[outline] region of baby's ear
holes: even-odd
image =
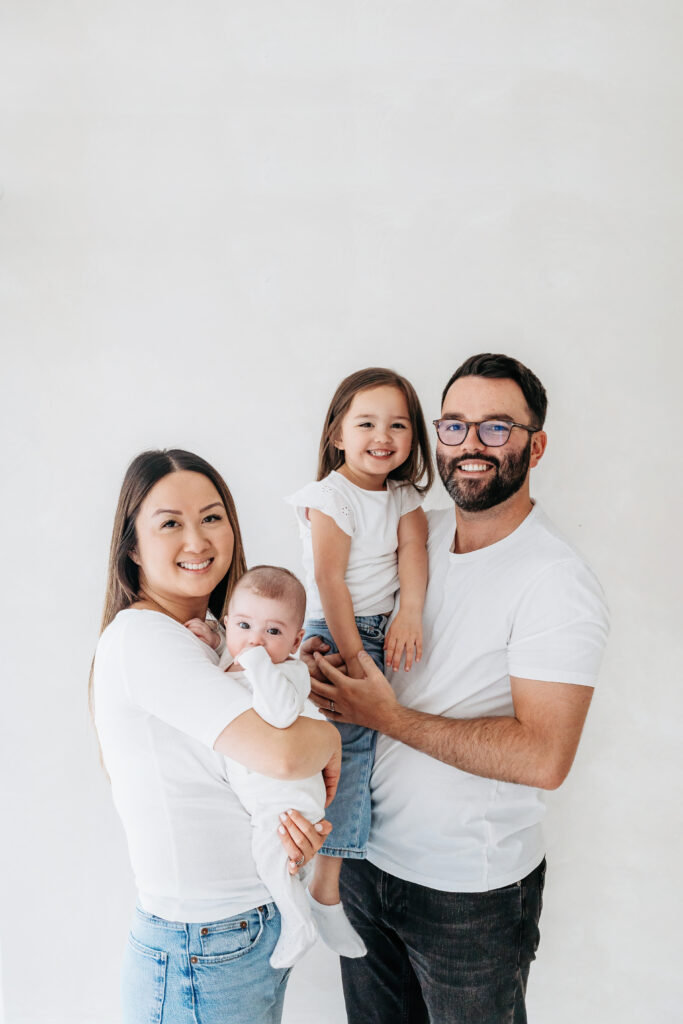
[[[297,634],[290,651],[290,654],[294,654],[298,649],[303,639],[305,631],[302,627]]]

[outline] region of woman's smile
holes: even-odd
[[[137,544],[132,556],[140,568],[141,595],[172,612],[183,621],[196,615],[203,618],[210,594],[227,573],[232,561],[234,546],[234,536],[225,507],[213,483],[201,473],[182,470],[166,475],[150,491],[141,506],[136,522]]]
[[[213,558],[209,558],[200,562],[181,561],[176,564],[182,569],[197,573],[204,571],[213,563],[214,559]]]

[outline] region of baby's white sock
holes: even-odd
[[[315,922],[310,920],[297,929],[284,928],[270,958],[271,967],[278,969],[292,967],[308,950],[315,943],[318,932]]]
[[[335,952],[343,956],[353,958],[364,956],[367,952],[365,944],[348,920],[341,902],[331,905],[325,905],[320,903],[313,898],[309,890],[305,890],[321,937],[327,946]]]

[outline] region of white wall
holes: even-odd
[[[119,965],[133,894],[124,840],[100,769],[85,704],[86,677],[98,630],[109,534],[119,483],[130,456],[149,446],[182,446],[199,452],[224,471],[238,503],[250,560],[299,563],[295,526],[280,498],[312,477],[322,412],[339,377],[366,364],[391,365],[414,380],[429,419],[438,414],[440,387],[463,357],[480,350],[504,350],[528,362],[548,387],[550,446],[535,481],[535,495],[593,563],[608,590],[614,621],[610,647],[576,766],[562,790],[550,797],[547,821],[549,872],[541,951],[529,984],[530,1019],[537,1024],[636,1024],[679,1020],[681,786],[678,582],[680,382],[681,150],[680,5],[676,2],[452,0],[327,3],[311,0],[134,2],[7,0],[2,35],[2,397],[3,674],[0,926],[7,1024],[114,1024]],[[289,1024],[344,1021],[334,958],[316,949],[294,974],[285,1015]]]

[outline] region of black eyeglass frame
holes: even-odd
[[[530,434],[538,432],[542,428],[533,428],[528,425],[501,420],[487,419],[483,421],[466,421],[455,418],[442,418],[431,421],[436,429],[438,438],[441,443],[450,447],[458,446],[464,443],[468,436],[470,427],[475,427],[478,439],[486,447],[502,447],[508,442],[511,434],[512,428],[517,427],[524,429]],[[504,440],[497,444],[492,445],[486,442],[482,437],[480,431],[480,427],[485,423],[500,423],[510,428]],[[467,427],[466,432],[460,441],[444,441],[439,432],[439,425],[445,423],[457,423]]]

